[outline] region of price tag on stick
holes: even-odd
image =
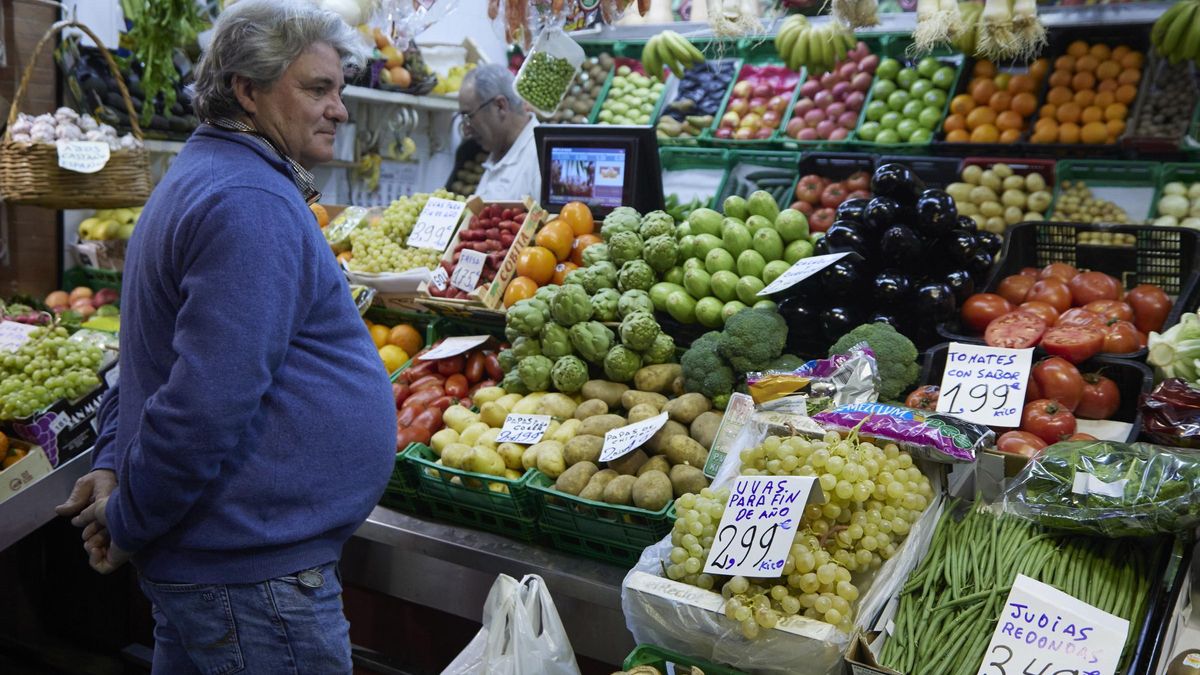
[[[445,250],[453,235],[466,203],[446,199],[431,197],[423,208],[412,231],[406,241],[406,245],[413,248],[426,248],[438,250]]]
[[[764,297],[784,290],[808,278],[841,259],[852,254],[852,252],[842,252],[800,259],[756,295]]]
[[[445,268],[439,265],[434,271],[431,276],[431,284],[440,291],[444,291],[447,287],[449,280],[449,276],[446,271]]]
[[[428,352],[417,357],[419,360],[426,361],[435,360],[452,357],[463,353],[483,344],[491,338],[487,334],[477,336],[451,337],[444,340],[437,346],[433,348]]]
[[[951,342],[948,347],[946,365],[941,384],[936,412],[946,413],[967,421],[990,426],[1020,427],[1020,420],[1032,359],[1032,349],[1007,349]]]
[[[498,443],[508,442],[527,445],[536,444],[541,440],[551,424],[551,415],[507,414],[504,424],[496,439]]]
[[[450,280],[451,285],[468,293],[475,290],[478,284],[486,258],[486,254],[476,251],[464,249],[460,254],[459,261],[456,266]]]
[[[821,492],[815,476],[798,477],[742,476],[735,481],[703,571],[712,574],[754,577],[780,577],[807,502],[815,495],[819,499]]]
[[[631,452],[645,443],[664,426],[668,418],[668,414],[664,412],[657,416],[615,429],[609,430],[605,435],[600,460],[605,462],[617,459]]]

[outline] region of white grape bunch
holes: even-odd
[[[30,416],[60,399],[76,399],[101,384],[97,372],[102,362],[102,350],[97,347],[68,340],[68,331],[63,327],[38,328],[30,334],[30,339],[16,350],[0,357],[0,419],[17,419]]]
[[[676,501],[677,518],[672,535],[673,547],[665,569],[667,577],[710,590],[721,582],[727,617],[739,622],[742,634],[750,640],[758,636],[761,628],[773,628],[781,618],[799,614],[831,624],[848,633],[853,629],[853,609],[861,591],[854,583],[856,574],[870,572],[895,555],[907,534],[934,496],[928,478],[914,465],[911,456],[891,443],[882,448],[859,441],[854,433],[844,438],[830,431],[821,439],[770,436],[759,445],[741,452],[742,475],[817,476],[825,501],[808,505],[779,578],[719,577],[702,573],[729,496],[728,490],[703,490],[699,495],[685,494]]]
[[[401,245],[378,228],[366,227],[355,230],[350,236],[353,255],[348,264],[351,270],[358,272],[375,273],[400,272],[420,268],[432,269],[436,267],[442,255],[440,251],[431,249],[409,248]]]

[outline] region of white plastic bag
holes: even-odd
[[[483,627],[452,663],[442,671],[442,675],[519,675],[533,673],[548,675],[580,675],[574,653],[551,597],[542,578],[537,575],[527,575],[519,582],[507,575],[501,574],[493,585],[485,603],[482,620]]]

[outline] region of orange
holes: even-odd
[[[583,266],[582,254],[585,249],[592,245],[604,242],[600,236],[593,234],[584,234],[576,237],[573,242],[570,260],[578,266]]]
[[[1069,89],[1065,87],[1054,87],[1047,93],[1046,101],[1055,105],[1061,105],[1070,102],[1073,98],[1073,92]]]
[[[1082,107],[1086,107],[1094,104],[1094,100],[1096,95],[1095,92],[1089,89],[1085,89],[1076,92],[1073,98],[1073,101]]]
[[[993,80],[997,88],[1001,91],[1007,90],[1012,77],[1013,77],[1011,73],[998,73]]]
[[[1141,74],[1140,70],[1132,69],[1124,69],[1117,78],[1119,84],[1137,84],[1141,78]]]
[[[1012,100],[1011,109],[1022,117],[1027,117],[1033,114],[1037,108],[1036,97],[1031,93],[1022,92],[1015,95]]]
[[[1122,56],[1120,62],[1123,68],[1130,69],[1141,69],[1144,62],[1144,56],[1139,52],[1131,51]]]
[[[518,256],[517,265],[517,271],[518,275],[530,278],[538,285],[544,285],[549,283],[553,276],[556,262],[555,254],[541,246],[530,246],[522,251]]]
[[[1072,86],[1076,91],[1094,88],[1096,81],[1094,75],[1090,72],[1083,71],[1075,74],[1072,79]]]
[[[1089,46],[1084,40],[1076,40],[1069,45],[1066,53],[1074,57],[1078,57],[1083,56],[1089,53]]]
[[[378,324],[373,324],[369,326],[369,333],[374,344],[377,349],[381,348],[387,344],[390,331],[388,327]]]
[[[1101,91],[1096,94],[1093,104],[1105,108],[1106,108],[1116,100],[1112,91]]]
[[[5,457],[0,467],[6,469],[14,465],[26,456],[28,451],[23,448],[13,448],[10,452],[7,457]]]
[[[1096,70],[1096,77],[1102,80],[1109,79],[1115,79],[1121,73],[1121,68],[1120,64],[1112,60],[1108,60],[1101,63]]]
[[[999,137],[999,142],[1009,144],[1019,142],[1022,131],[1018,129],[1007,129],[1002,131]]]
[[[1079,105],[1073,102],[1068,102],[1059,107],[1056,116],[1057,120],[1061,123],[1073,123],[1078,121],[1081,115],[1081,109]]]
[[[971,133],[970,138],[971,142],[978,143],[996,143],[999,139],[999,134],[996,127],[990,124],[986,124],[975,129]]]
[[[990,80],[980,80],[971,85],[970,90],[971,96],[978,105],[986,105],[992,96],[997,90],[995,83]]]
[[[328,225],[330,220],[326,209],[320,204],[315,203],[310,205],[310,209],[313,213],[320,227],[324,228]]]
[[[1083,143],[1094,144],[1099,144],[1107,142],[1108,136],[1108,130],[1104,123],[1096,121],[1084,125],[1080,134],[1080,139]]]
[[[980,60],[975,63],[972,73],[976,77],[981,77],[988,78],[993,77],[996,73],[996,69],[993,63],[987,60]]]
[[[1064,55],[1057,58],[1054,63],[1054,70],[1064,70],[1070,72],[1074,72],[1075,62],[1075,57],[1068,55]]]
[[[1032,77],[1022,74],[1017,74],[1012,77],[1009,82],[1007,87],[1007,91],[1013,94],[1026,93],[1032,93],[1035,89],[1035,83]]]
[[[1098,43],[1091,46],[1089,53],[1097,59],[1102,61],[1109,58],[1111,53],[1109,46],[1102,43]]]
[[[1124,132],[1126,128],[1126,121],[1114,119],[1106,122],[1106,127],[1110,138],[1110,142],[1112,142]]]
[[[1104,80],[1099,83],[1096,90],[1100,93],[1107,92],[1114,92],[1119,86],[1118,82],[1114,79],[1109,80]]]
[[[1121,120],[1126,120],[1128,109],[1124,104],[1118,103],[1114,103],[1104,108],[1104,118],[1106,121]]]
[[[551,251],[559,262],[565,260],[570,256],[573,241],[575,236],[571,226],[564,221],[560,219],[543,226],[535,237],[535,243]]]
[[[1117,89],[1115,93],[1116,102],[1127,104],[1132,103],[1136,96],[1138,88],[1131,84],[1121,84]]]
[[[968,129],[974,130],[982,126],[992,124],[996,119],[996,112],[989,107],[980,107],[971,111],[966,120]]]
[[[571,228],[575,236],[594,233],[595,229],[592,213],[587,205],[581,202],[570,202],[563,207],[559,215],[559,219],[565,221]]]
[[[998,114],[996,121],[996,125],[1001,131],[1012,130],[1021,130],[1023,126],[1023,121],[1021,116],[1017,113],[1011,110],[1006,110]]]
[[[339,263],[348,263],[353,257],[352,251],[345,251],[339,254],[335,257]]]
[[[1126,54],[1130,53],[1130,48],[1124,45],[1120,45],[1114,48],[1113,47],[1110,57],[1114,60],[1120,61]]]
[[[965,116],[968,113],[976,106],[975,100],[968,94],[961,94],[954,97],[951,102],[950,111],[953,113]]]
[[[970,134],[964,129],[955,129],[947,132],[945,139],[948,142],[966,142],[970,140]]]
[[[1084,108],[1081,117],[1082,122],[1085,124],[1093,122],[1103,121],[1104,117],[1104,110],[1096,106],[1089,106]]]
[[[946,119],[944,123],[944,131],[949,132],[965,129],[966,124],[964,115],[958,114],[951,114]]]
[[[1042,118],[1035,123],[1034,128],[1036,133],[1049,134],[1057,136],[1058,124],[1054,118]]]
[[[992,95],[988,102],[990,108],[997,112],[1005,111],[1010,108],[1012,96],[1006,91],[1001,90]]]
[[[388,336],[388,344],[399,347],[409,354],[416,354],[423,347],[424,341],[419,331],[411,325],[406,323],[401,323],[392,328]]]
[[[1052,87],[1066,87],[1070,86],[1072,76],[1069,72],[1062,70],[1057,70],[1049,77],[1049,85]]]
[[[573,270],[578,269],[578,265],[570,261],[558,263],[554,269],[554,274],[552,278],[552,283],[562,285],[565,281],[566,275]]]
[[[1058,134],[1059,142],[1069,144],[1074,144],[1079,142],[1080,136],[1080,129],[1075,123],[1064,123],[1059,127]]]
[[[511,281],[505,291],[503,299],[503,303],[506,308],[511,306],[521,300],[533,297],[537,291],[538,285],[533,279],[523,276],[518,276]]]
[[[1036,131],[1030,138],[1030,142],[1036,144],[1051,144],[1057,141],[1057,131]]]
[[[1039,118],[1044,118],[1055,119],[1056,117],[1057,106],[1053,104],[1047,103],[1040,108],[1038,112]]]
[[[1045,79],[1046,76],[1049,71],[1049,61],[1045,58],[1039,58],[1030,65],[1029,73],[1032,78],[1039,82]]]
[[[7,455],[10,446],[10,442],[8,437],[2,432],[0,432],[0,457]]]
[[[1076,60],[1075,69],[1077,73],[1084,72],[1091,72],[1095,71],[1099,63],[1095,56],[1089,54],[1080,57]]]

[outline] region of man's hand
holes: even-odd
[[[72,524],[85,529],[84,538],[85,540],[89,538],[87,530],[92,525],[97,523],[100,528],[107,529],[107,522],[106,507],[109,496],[104,496],[94,501],[80,512],[71,521]]]
[[[88,520],[82,535],[85,550],[89,557],[89,565],[102,575],[112,573],[130,559],[131,555],[112,543],[108,529],[105,509],[108,497],[97,500],[72,521]]]
[[[56,507],[56,513],[61,516],[68,517],[78,516],[88,506],[98,500],[107,498],[117,487],[117,480],[114,472],[107,469],[96,469],[78,479],[66,502]],[[89,521],[76,524],[81,527],[87,525]]]

